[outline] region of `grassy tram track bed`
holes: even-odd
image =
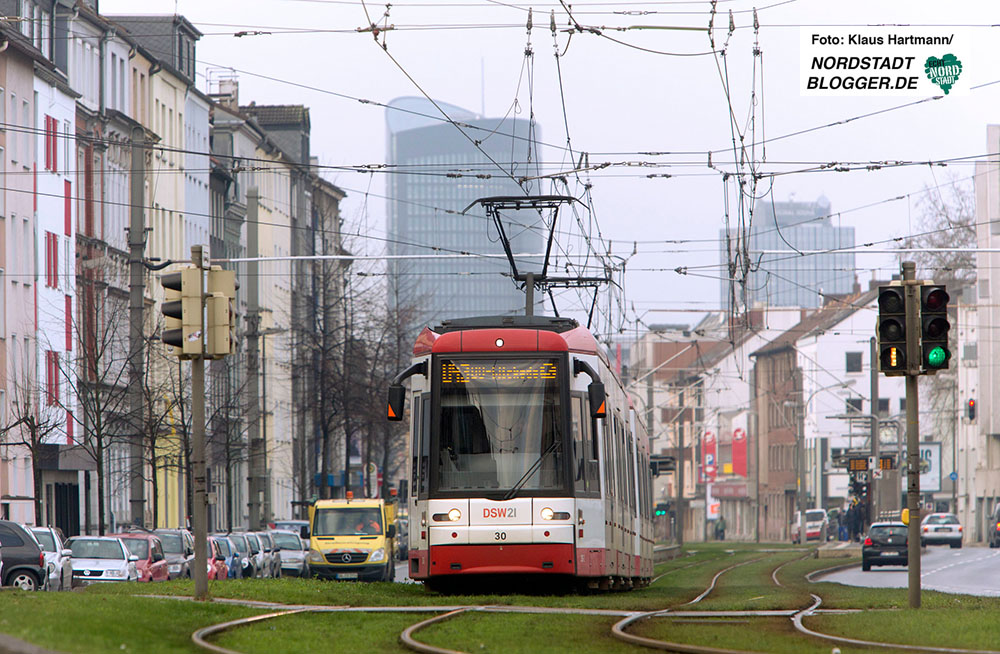
[[[801,558],[808,552],[787,548],[726,543],[693,545],[680,557],[656,566],[656,575],[664,575],[649,588],[624,593],[440,595],[413,584],[364,584],[294,579],[229,581],[210,585],[212,596],[293,604],[370,606],[515,605],[644,611],[668,608],[687,611],[789,609],[809,606],[811,592],[823,597],[823,608],[858,608],[866,611],[841,615],[818,615],[804,619],[807,627],[819,631],[872,640],[983,649],[1000,649],[1000,599],[924,592],[921,611],[908,611],[906,589],[855,588],[831,583],[807,583],[806,573],[844,563],[844,559]],[[144,594],[191,596],[192,583],[177,581],[152,585],[129,584],[96,586],[75,593],[0,593],[0,631],[61,652],[196,652],[189,635],[199,627],[266,612],[270,609],[133,597]],[[576,654],[646,650],[612,639],[609,628],[618,618],[598,615],[506,614],[473,611],[423,629],[416,637],[427,643],[468,652],[548,652]],[[245,653],[298,651],[403,652],[398,637],[403,628],[429,617],[430,613],[351,613],[294,614],[238,628],[214,637],[213,642]],[[667,615],[632,625],[630,632],[656,639],[760,652],[830,652],[835,643],[798,634],[788,617],[690,618]],[[696,605],[682,606],[703,592],[717,572],[739,563],[746,564],[723,573],[712,593]],[[777,574],[784,588],[774,585],[771,571],[784,564]],[[867,650],[838,644],[844,654]]]

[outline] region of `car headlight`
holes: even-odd
[[[385,556],[385,552],[384,548],[378,548],[380,549],[373,550],[370,555],[368,561],[371,562],[378,562],[384,560]]]
[[[110,577],[114,577],[118,578],[127,576],[124,570],[118,570],[110,569],[105,571],[105,576]]]
[[[181,565],[179,564],[169,564],[168,567],[169,572],[174,573],[179,573],[181,569]]]
[[[326,561],[322,553],[318,550],[314,549],[310,549],[308,559],[310,562],[323,563]]]

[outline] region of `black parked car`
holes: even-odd
[[[869,571],[872,565],[895,565],[908,566],[908,527],[901,522],[878,522],[871,525],[868,535],[863,544],[862,551],[862,567],[863,571]]]
[[[187,529],[177,529],[161,528],[154,531],[161,541],[164,554],[168,564],[169,579],[184,578],[191,578],[194,558],[194,546],[193,537]]]
[[[47,582],[46,565],[42,548],[34,536],[19,524],[5,520],[0,520],[0,547],[3,553],[3,585],[16,587],[26,590],[39,590]]]
[[[986,525],[988,542],[990,548],[1000,547],[1000,503],[997,503],[989,517]]]

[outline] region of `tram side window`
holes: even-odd
[[[419,484],[419,493],[420,497],[426,497],[428,492],[428,481],[430,450],[431,418],[430,395],[424,395],[421,402],[422,406],[422,417],[420,443],[421,443],[420,456]]]
[[[624,424],[620,418],[616,423],[617,431],[617,437],[616,441],[617,449],[616,466],[618,473],[619,492],[623,505],[628,505],[628,499],[623,495],[627,494],[627,483],[625,478],[627,473],[627,466],[624,442],[625,441],[624,430]]]
[[[422,448],[422,440],[424,435],[422,428],[422,407],[421,396],[417,395],[413,401],[413,425],[411,435],[411,451],[412,457],[411,480],[411,493],[415,498],[418,494],[419,459]]]
[[[615,483],[611,453],[613,448],[612,442],[614,437],[615,430],[614,425],[615,418],[613,414],[607,417],[603,431],[604,469],[604,474],[606,489],[606,496],[610,498],[615,497]]]
[[[627,452],[628,462],[627,469],[629,502],[629,506],[633,513],[634,513],[636,507],[635,490],[634,463],[633,454],[634,456],[633,444],[630,438],[627,441]]]
[[[583,411],[583,397],[574,395],[571,399],[571,414],[573,441],[572,459],[574,468],[574,487],[576,491],[586,491],[586,454],[587,448],[585,423]]]

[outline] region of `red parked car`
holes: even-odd
[[[226,556],[217,542],[215,537],[208,537],[209,550],[208,571],[208,579],[213,580],[224,580],[228,578],[228,574],[229,568],[225,561]]]
[[[169,577],[169,570],[160,539],[152,533],[136,532],[109,535],[121,539],[131,554],[139,558],[136,564],[139,582],[166,581]]]

